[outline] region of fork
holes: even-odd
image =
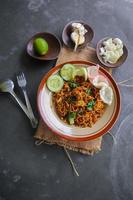
[[[26,87],[27,83],[24,73],[22,72],[21,74],[17,75],[17,81],[19,86],[22,90],[25,98],[27,108],[29,112],[29,114],[31,118],[31,124],[33,128],[36,128],[38,123],[38,121],[35,117],[33,113],[33,112],[29,99],[26,91]]]

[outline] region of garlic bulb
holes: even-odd
[[[72,23],[72,27],[73,31],[71,34],[71,38],[72,40],[75,44],[74,50],[75,52],[78,46],[79,45],[83,44],[85,41],[85,36],[84,36],[87,31],[83,25],[79,23]]]
[[[84,36],[80,36],[77,32],[72,32],[71,34],[71,38],[75,44],[75,46],[74,50],[76,51],[76,50],[78,46],[79,45],[84,43],[85,39],[85,37]]]

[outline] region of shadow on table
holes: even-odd
[[[53,67],[56,61],[57,60],[50,61],[46,61],[38,60],[29,56],[26,52],[24,48],[20,56],[20,64],[22,71],[23,69],[26,70],[30,71],[32,70],[36,71],[37,70],[41,70],[47,68],[45,69],[49,69]]]

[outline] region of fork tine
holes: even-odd
[[[20,72],[16,75],[19,77],[21,77],[22,73],[23,72]]]
[[[17,74],[17,81],[19,81],[19,76]]]
[[[19,79],[22,79],[22,73],[19,73],[18,75]]]
[[[20,72],[17,76],[18,85],[23,88],[25,87],[27,83],[26,84],[26,80],[23,72]]]
[[[25,82],[25,77],[22,73],[22,78]]]
[[[22,73],[21,75],[24,80],[24,74]]]
[[[24,72],[23,74],[23,79],[25,80],[26,84],[27,82]]]
[[[21,73],[19,76],[19,79],[23,78],[22,77]]]
[[[21,82],[21,75],[19,75],[19,79]]]
[[[20,78],[22,81],[23,79],[23,75],[21,73]]]
[[[25,76],[23,72],[22,71],[22,75],[25,80]]]

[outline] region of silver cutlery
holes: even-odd
[[[0,91],[3,92],[10,93],[15,99],[25,113],[30,120],[30,116],[28,111],[26,107],[20,99],[19,99],[14,91],[14,84],[12,80],[8,79],[9,80],[6,80],[1,83],[0,84]]]
[[[29,112],[26,107],[20,99],[19,99],[14,91],[14,84],[12,80],[8,79],[9,80],[6,80],[1,83],[0,84],[0,91],[3,92],[10,93],[15,99],[24,112],[30,120],[32,126],[33,128],[33,124],[34,122],[32,120],[30,115]]]
[[[35,118],[31,105],[26,91],[26,87],[27,83],[24,73],[20,73],[22,74],[17,75],[17,81],[19,86],[22,90],[25,98],[27,108],[29,112],[30,117],[32,121],[31,120],[33,128],[36,128],[38,124],[38,120]]]

